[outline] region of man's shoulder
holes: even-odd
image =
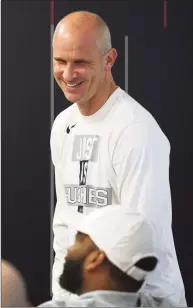
[[[112,109],[110,120],[114,134],[111,134],[119,139],[122,135],[124,139],[128,134],[129,139],[131,134],[134,138],[140,137],[145,140],[148,140],[151,135],[153,139],[161,140],[168,145],[169,141],[159,124],[152,114],[143,106],[131,96],[127,93],[124,90],[120,89],[120,94],[117,102]],[[116,123],[116,125],[113,124]]]
[[[61,128],[59,127],[64,127],[65,125],[72,124],[67,122],[72,121],[74,120],[72,119],[76,116],[77,108],[76,110],[76,105],[74,104],[72,105],[61,112],[57,115],[55,119],[53,124],[53,128],[57,127]]]
[[[120,93],[119,98],[117,102],[117,104],[115,104],[114,113],[113,111],[112,115],[116,116],[117,119],[120,119],[120,124],[125,125],[129,125],[141,122],[148,124],[149,123],[153,123],[157,126],[157,123],[155,119],[151,113],[134,98],[124,91],[124,90],[120,89]]]
[[[83,295],[77,298],[72,298],[57,300],[53,300],[43,303],[37,307],[104,307],[104,304],[113,307],[118,307],[119,304],[122,307],[133,307],[136,300],[138,307],[157,307],[174,308],[171,302],[163,298],[155,298],[145,293],[133,294],[128,293],[111,291],[93,291],[95,292],[90,292]]]
[[[172,304],[168,299],[161,297],[152,297],[151,295],[144,293],[140,293],[139,296],[139,302],[141,307],[161,307],[170,308],[174,308],[173,302]]]
[[[68,125],[69,126],[70,126],[74,125],[76,121],[77,109],[74,103],[73,105],[69,107],[57,115],[53,124],[50,137],[50,144],[52,155],[52,159],[54,164],[57,162],[62,152],[63,145],[64,139],[67,135],[66,133]]]
[[[92,300],[82,300],[78,298],[78,299],[59,300],[53,300],[43,303],[37,307],[40,307],[57,307],[89,307],[94,306],[91,304],[93,304]]]

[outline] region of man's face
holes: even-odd
[[[83,103],[87,102],[92,99],[101,88],[106,74],[105,67],[105,58],[107,55],[102,55],[102,54],[97,47],[94,33],[90,35],[77,33],[72,31],[63,29],[62,35],[60,32],[55,35],[53,42],[53,71],[56,81],[62,90],[65,96],[70,102]]]
[[[96,249],[93,243],[90,238],[86,235],[82,233],[78,232],[76,236],[76,239],[74,245],[69,248],[68,251],[65,261],[63,272],[60,277],[59,282],[61,287],[66,290],[72,293],[79,294],[83,284],[84,279],[83,268],[84,263],[85,259],[89,254],[89,253],[95,249]]]

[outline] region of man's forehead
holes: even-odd
[[[88,31],[83,32],[79,31],[64,31],[60,33],[61,32],[57,31],[56,32],[53,39],[53,47],[56,49],[61,49],[65,51],[75,51],[84,52],[88,51],[93,53],[97,51],[97,40],[95,35],[90,33],[87,33]]]
[[[85,20],[80,21],[82,22],[74,22],[76,23],[70,22],[63,22],[58,24],[55,31],[55,36],[72,37],[70,36],[82,37],[86,36],[90,38],[96,38],[98,34],[98,28],[87,21]]]
[[[95,60],[99,58],[98,50],[96,50],[90,49],[85,46],[79,45],[77,44],[73,46],[71,46],[71,48],[69,48],[65,45],[64,47],[60,46],[53,46],[53,54],[54,58],[59,58],[64,60],[73,61],[81,59],[84,60],[91,62],[89,61],[97,61]]]
[[[91,49],[94,49],[90,47],[86,48],[86,46],[81,42],[75,41],[77,42],[75,42],[71,44],[65,44],[65,42],[53,43],[53,50],[57,52],[80,54],[88,54],[88,50],[92,53],[94,53],[94,50]]]
[[[79,231],[78,231],[76,235],[76,241],[81,241],[85,243],[85,245],[89,246],[93,248],[97,248],[97,247],[96,245],[90,237],[90,236],[86,234]]]
[[[76,236],[76,238],[87,238],[90,237],[86,234],[79,231],[77,231]]]
[[[86,234],[79,231],[77,231],[76,237],[76,241],[80,241],[85,243],[85,245],[89,245],[92,244],[92,241],[90,237],[88,237],[90,236]]]

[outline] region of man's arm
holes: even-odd
[[[160,224],[160,219],[169,224],[171,223],[170,193],[169,176],[169,162],[170,146],[168,140],[157,125],[155,124],[148,128],[142,123],[137,123],[133,126],[127,126],[121,133],[113,154],[113,165],[117,178],[117,182],[119,197],[121,204],[128,206],[135,211],[139,211],[149,219],[153,220],[156,224]]]
[[[112,158],[114,170],[116,174],[117,178],[118,195],[121,205],[127,207],[131,210],[139,212],[150,220],[154,228],[154,232],[156,239],[157,252],[160,260],[156,269],[148,278],[147,282],[153,296],[167,296],[172,298],[177,303],[183,291],[184,293],[182,280],[177,260],[176,255],[171,226],[172,217],[170,188],[169,181],[169,163],[170,147],[169,142],[156,123],[146,125],[142,123],[136,123],[135,125],[126,127],[121,133],[115,146]]]
[[[61,274],[63,270],[64,263],[64,259],[67,252],[68,242],[68,231],[67,227],[64,222],[65,216],[66,201],[65,195],[64,188],[62,184],[62,177],[61,173],[62,171],[60,165],[61,158],[63,147],[63,137],[62,139],[63,128],[61,124],[61,120],[62,118],[60,113],[59,115],[55,120],[52,128],[50,142],[52,161],[54,165],[55,169],[55,184],[57,201],[54,214],[53,225],[54,239],[53,248],[55,252],[55,257],[53,266],[52,279],[52,286],[53,298],[61,298],[61,296],[66,296],[70,294],[62,290],[60,286],[58,281]]]
[[[62,196],[63,192],[62,186],[62,182],[60,179],[60,172],[55,167],[55,181],[57,200],[54,216],[53,223],[54,240],[53,244],[53,248],[55,252],[55,257],[53,266],[52,279],[52,287],[53,297],[56,298],[61,298],[61,296],[67,296],[67,290],[66,292],[62,290],[60,286],[58,281],[60,276],[62,273],[64,265],[64,259],[67,253],[68,241],[68,231],[67,226],[66,226],[64,221],[65,213],[65,196]]]
[[[131,210],[139,212],[149,219],[154,224],[159,240],[158,249],[161,249],[161,238],[163,241],[165,237],[163,234],[171,234],[170,230],[171,226],[171,204],[169,178],[169,162],[170,146],[167,139],[157,124],[153,122],[148,128],[147,124],[138,122],[131,126],[127,126],[121,133],[115,146],[112,159],[114,168],[117,178],[118,195],[121,205],[129,207]],[[168,243],[171,241],[168,238]]]

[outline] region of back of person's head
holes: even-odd
[[[64,270],[60,278],[60,283],[61,287],[73,293],[82,294],[90,291],[103,290],[107,290],[127,292],[137,292],[146,280],[148,276],[156,267],[158,260],[156,252],[156,245],[152,225],[143,216],[138,213],[134,213],[124,209],[120,206],[109,206],[92,213],[88,216],[82,217],[80,213],[66,215],[67,225],[75,227],[78,231],[74,245],[69,247],[64,266]]]
[[[6,261],[2,259],[2,307],[29,307],[31,306],[28,300],[27,295],[26,286],[23,278],[17,269],[12,265]]]

